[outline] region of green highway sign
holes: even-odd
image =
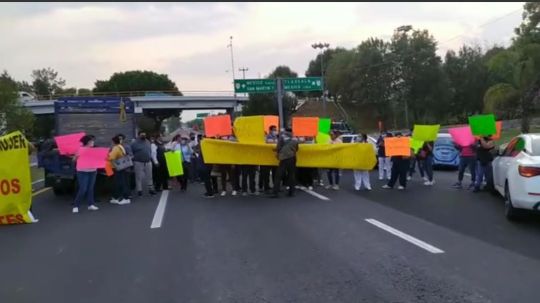
[[[286,91],[322,91],[322,81],[321,77],[306,77],[304,78],[285,78],[281,81],[283,81],[283,89]]]
[[[235,93],[272,93],[276,91],[276,79],[244,79],[242,80],[234,80],[234,85]]]

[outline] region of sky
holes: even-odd
[[[411,25],[417,29],[428,29],[439,42],[439,55],[443,56],[448,49],[458,49],[464,43],[490,47],[495,44],[508,46],[514,29],[521,21],[523,2],[432,3],[428,2],[394,3],[299,3],[291,2],[269,3],[154,3],[0,3],[0,71],[6,70],[17,80],[29,80],[32,69],[50,67],[58,71],[60,76],[66,80],[66,87],[92,88],[96,80],[106,80],[115,72],[140,69],[167,74],[186,95],[210,95],[214,92],[232,91],[231,55],[228,38],[232,35],[236,78],[242,78],[241,67],[247,67],[246,78],[266,77],[277,65],[288,65],[300,75],[304,75],[309,62],[318,54],[310,45],[316,42],[327,42],[332,47],[353,48],[370,36],[389,40],[394,29],[402,25]]]

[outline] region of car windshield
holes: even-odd
[[[536,156],[540,156],[540,138],[537,137],[532,140],[532,146],[531,155]]]
[[[437,144],[448,145],[452,145],[453,143],[452,139],[450,138],[438,138],[435,143],[435,144],[439,145]]]

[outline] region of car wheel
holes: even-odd
[[[512,202],[511,195],[509,189],[508,182],[506,182],[505,185],[505,216],[507,219],[512,221],[518,219],[519,214],[519,210],[513,207]]]

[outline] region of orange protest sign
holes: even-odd
[[[502,131],[502,121],[496,121],[496,134],[492,135],[492,140],[496,141],[499,140],[500,140]],[[476,139],[480,139],[481,136],[475,136]]]
[[[302,137],[315,137],[318,135],[319,125],[319,117],[292,117],[292,126],[293,136]]]
[[[384,139],[385,149],[385,154],[387,157],[394,156],[411,156],[411,146],[409,137],[391,137]]]
[[[271,126],[276,126],[277,129],[279,129],[279,117],[277,116],[264,116],[264,131],[267,135],[269,132],[270,125]]]
[[[105,167],[105,171],[107,176],[112,176],[114,174],[111,163],[109,162],[111,161],[106,161]]]
[[[218,137],[232,135],[232,131],[231,120],[230,115],[219,115],[217,116],[209,116],[204,119],[204,123],[205,135],[207,137]]]

